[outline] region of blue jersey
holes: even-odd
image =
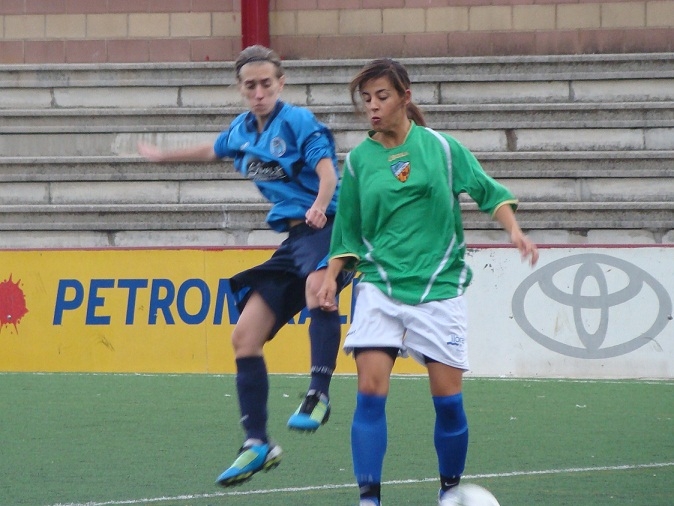
[[[251,112],[243,113],[234,119],[228,129],[220,134],[214,144],[214,151],[219,158],[234,158],[234,168],[254,182],[260,191],[273,205],[267,216],[267,222],[272,229],[281,232],[288,230],[288,219],[305,219],[305,214],[315,201],[319,187],[319,177],[315,170],[319,161],[324,158],[331,159],[337,175],[337,160],[334,140],[328,128],[317,120],[313,114],[306,109],[278,101],[266,124],[263,132],[258,133],[255,116]],[[326,212],[327,216],[335,215],[338,194],[336,190]]]

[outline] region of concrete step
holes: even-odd
[[[518,219],[523,229],[531,230],[538,229],[565,229],[569,230],[606,229],[634,229],[671,230],[674,222],[674,201],[638,202],[545,202],[523,203],[518,210]],[[494,222],[489,220],[490,227],[497,229],[501,227]]]
[[[599,78],[591,80],[570,80],[566,79],[538,81],[456,81],[446,76],[442,79],[414,83],[413,100],[420,105],[456,104],[557,103],[571,102],[578,103],[654,102],[674,100],[674,78]],[[162,83],[140,82],[135,84],[121,84],[116,87],[106,85],[82,87],[0,87],[3,91],[0,109],[30,109],[47,110],[55,108],[116,108],[135,107],[139,108],[220,107],[244,107],[244,102],[236,86],[224,84],[218,86],[206,84],[200,86],[190,85],[167,86]],[[303,106],[352,105],[347,85],[340,83],[320,84],[312,81],[306,84],[288,84],[284,87],[283,98],[288,102]]]
[[[85,204],[98,205],[121,204],[167,204],[184,205],[210,203],[263,203],[267,202],[249,181],[226,181],[216,180],[183,182],[167,181],[32,183],[0,183],[0,202],[4,205],[72,205]],[[671,178],[660,178],[582,179],[544,178],[538,179],[512,179],[504,178],[500,179],[522,202],[604,202],[619,205],[623,202],[637,202],[665,201],[674,197]],[[462,201],[471,202],[471,198],[462,195]]]
[[[243,176],[234,170],[232,161],[228,159],[213,163],[177,163],[161,164],[148,162],[139,156],[81,156],[27,157],[0,157],[0,183],[32,182],[87,181],[160,181],[245,180]]]
[[[253,203],[243,204],[220,204],[145,204],[23,205],[10,205],[0,206],[0,230],[16,230],[33,231],[37,230],[70,231],[168,230],[233,230],[268,229],[264,221],[270,206],[266,204]]]
[[[435,129],[512,129],[535,128],[543,129],[586,128],[653,128],[674,126],[674,101],[659,102],[569,103],[538,104],[534,103],[427,105],[422,107],[427,123]],[[83,133],[188,131],[193,132],[219,132],[241,113],[241,107],[223,107],[202,108],[186,107],[155,108],[94,108],[16,109],[0,110],[0,134]],[[311,108],[317,119],[337,132],[369,127],[362,115],[356,114],[351,106],[316,106]]]
[[[178,163],[162,164],[150,163],[137,156],[77,156],[27,157],[0,157],[0,183],[90,181],[175,181],[244,180],[243,176],[234,170],[231,159],[213,163]],[[524,178],[652,178],[671,177],[674,173],[674,150],[657,150],[627,151],[549,151],[513,152],[474,152],[486,172],[498,179],[505,178],[515,179]],[[339,153],[340,167],[346,155]]]
[[[595,128],[591,127],[563,128],[532,128],[475,129],[439,128],[452,135],[474,152],[539,151],[619,151],[674,150],[674,127]],[[72,156],[128,156],[136,153],[138,142],[151,142],[167,149],[214,141],[218,132],[170,131],[144,131],[140,128],[131,127],[128,132],[93,132],[83,129],[76,133],[21,133],[0,135],[0,153],[8,157]],[[365,129],[354,126],[347,130],[333,130],[335,141],[340,152],[346,152],[364,140]]]
[[[138,204],[122,205],[117,204],[97,205],[10,205],[0,206],[0,231],[105,231],[109,233],[124,230],[170,231],[175,230],[268,230],[264,218],[269,207],[265,204],[218,204]],[[523,229],[530,230],[569,229],[573,230],[594,229],[639,229],[670,230],[674,219],[674,202],[648,202],[523,202],[518,211],[518,219]],[[478,210],[474,203],[462,204],[464,225],[467,230],[497,230],[501,227],[488,216]]]
[[[413,82],[444,81],[541,81],[558,80],[660,78],[674,77],[674,53],[641,54],[553,55],[427,58],[403,58],[398,60],[406,66]],[[135,85],[172,86],[185,85],[204,86],[234,83],[233,62],[205,62],[197,63],[99,64],[3,65],[0,74],[0,88],[23,87],[27,88],[124,86]],[[369,59],[336,60],[293,60],[284,62],[289,84],[306,83],[348,83]]]
[[[185,205],[207,203],[263,203],[267,202],[253,184],[245,180],[233,180],[227,181],[219,180],[187,181],[113,181],[61,182],[43,183],[37,182],[15,183],[0,183],[0,201],[3,205],[20,204],[42,205],[81,204],[99,205],[122,204],[166,204]]]
[[[4,205],[56,205],[165,204],[186,205],[212,203],[263,203],[267,202],[252,183],[242,180],[207,180],[203,181],[144,181],[106,182],[0,183],[0,202]],[[581,203],[612,202],[619,206],[622,202],[639,202],[666,201],[674,197],[674,188],[670,177],[655,178],[588,178],[576,179],[572,178],[500,179],[522,202],[576,202]],[[471,202],[470,197],[461,195],[462,201]]]
[[[403,59],[415,84],[413,90],[415,102],[422,104],[538,102],[674,101],[674,53],[655,54],[593,55]],[[149,108],[182,107],[241,106],[242,100],[233,76],[232,62],[220,63],[64,65],[3,65],[0,69],[1,108],[131,107]],[[285,61],[288,76],[283,98],[290,102],[309,106],[351,104],[347,84],[367,60]]]

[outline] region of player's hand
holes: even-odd
[[[306,224],[312,228],[317,229],[321,229],[325,226],[327,222],[327,218],[324,211],[314,206],[313,206],[305,213],[305,220]]]
[[[519,230],[517,230],[512,232],[511,239],[512,243],[517,247],[521,254],[523,260],[529,259],[529,262],[532,267],[538,262],[539,254],[536,244],[531,241],[528,237]]]
[[[334,311],[338,309],[336,302],[337,285],[336,280],[326,276],[323,281],[322,285],[317,294],[320,308],[325,311]]]

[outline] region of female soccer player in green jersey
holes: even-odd
[[[468,427],[462,400],[462,375],[469,367],[466,350],[467,318],[464,292],[471,279],[471,271],[464,258],[466,248],[458,195],[465,193],[504,227],[514,245],[533,266],[539,257],[536,245],[523,234],[513,214],[518,203],[509,190],[487,175],[471,152],[450,136],[426,127],[421,111],[411,102],[410,80],[404,67],[395,60],[378,59],[365,66],[349,85],[354,106],[363,105],[372,126],[366,139],[350,152],[346,158],[340,196],[333,231],[327,272],[318,299],[323,310],[335,310],[336,280],[342,270],[357,270],[361,272],[353,321],[344,344],[345,351],[355,356],[358,375],[358,393],[351,434],[354,471],[360,490],[360,506],[379,506],[382,469],[387,442],[386,402],[392,369],[397,356],[411,356],[427,368],[436,416],[434,439],[441,483],[437,502],[442,506],[456,505],[456,489],[465,465],[468,442]]]

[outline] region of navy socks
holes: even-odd
[[[267,409],[269,386],[266,364],[263,357],[244,357],[236,360],[237,373],[236,381],[241,417],[241,422],[246,433],[247,439],[259,439],[266,443],[267,439],[266,425],[268,416]]]
[[[315,390],[329,396],[329,386],[336,364],[336,358],[339,350],[341,337],[341,323],[338,311],[326,312],[319,308],[309,309],[310,319],[309,330],[311,353],[311,379],[309,390]]]

